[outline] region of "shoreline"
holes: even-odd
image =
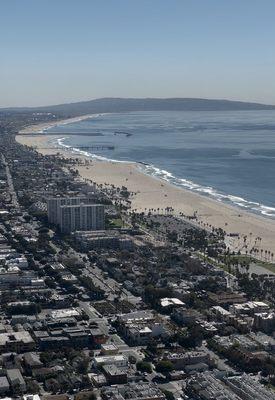
[[[240,251],[244,254],[253,247],[259,249],[258,258],[262,248],[264,256],[266,251],[275,254],[275,220],[245,211],[240,208],[218,201],[185,188],[181,188],[160,178],[152,176],[141,170],[143,164],[100,160],[60,148],[50,148],[50,142],[65,135],[55,135],[39,134],[38,130],[43,125],[43,132],[53,124],[41,124],[30,127],[27,132],[33,134],[33,136],[26,135],[26,128],[15,137],[19,143],[33,147],[43,155],[58,154],[67,158],[75,157],[81,159],[89,159],[92,164],[77,167],[80,175],[83,179],[90,179],[98,184],[112,184],[119,187],[126,186],[130,192],[136,193],[130,197],[132,204],[132,209],[141,212],[151,209],[161,212],[167,207],[173,207],[175,214],[182,213],[189,216],[196,214],[198,218],[197,225],[206,229],[221,228],[228,233],[239,234],[240,238],[226,236],[226,244],[233,250]],[[71,118],[55,122],[54,126],[74,122]],[[81,117],[81,120],[96,116],[92,114]]]
[[[45,130],[46,131],[51,128],[62,125],[65,125],[77,122],[96,117],[100,115],[103,115],[107,113],[102,114],[96,113],[98,114],[88,114],[76,117],[68,118],[60,120],[52,121],[30,125],[25,127],[18,132],[18,135],[39,134],[45,134]]]

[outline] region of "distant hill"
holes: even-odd
[[[165,99],[149,98],[138,99],[136,98],[102,98],[93,100],[74,103],[56,105],[39,107],[1,109],[0,111],[27,112],[51,112],[65,117],[96,113],[120,112],[139,111],[226,111],[249,110],[275,110],[275,106],[262,104],[237,101],[204,99],[194,98],[169,98]]]

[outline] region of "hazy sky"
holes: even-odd
[[[0,0],[0,106],[40,105],[75,101],[101,97],[200,97],[248,100],[275,104],[275,0]]]

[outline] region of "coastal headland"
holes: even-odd
[[[59,153],[63,157],[85,158],[90,160],[89,164],[76,166],[82,179],[88,179],[99,184],[112,184],[118,187],[124,186],[132,193],[131,198],[132,210],[139,212],[164,212],[167,207],[172,207],[175,215],[196,216],[194,222],[205,229],[222,228],[227,234],[226,243],[233,250],[249,254],[252,248],[257,249],[257,254],[253,253],[258,259],[273,261],[272,255],[275,251],[275,220],[269,219],[217,201],[185,189],[179,188],[165,181],[146,175],[139,164],[133,163],[102,161],[69,151],[58,147],[54,148],[50,141],[61,136],[47,135],[47,128],[62,124],[66,124],[90,118],[94,115],[85,115],[79,117],[37,125],[33,125],[22,130],[16,139],[21,144],[34,147],[39,152],[46,155]]]

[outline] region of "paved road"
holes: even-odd
[[[227,364],[227,360],[223,358],[219,357],[219,355],[215,353],[207,347],[206,343],[203,343],[199,350],[203,351],[209,354],[212,359],[214,359],[217,365],[217,368],[222,371],[233,372],[231,373],[236,373],[236,371],[231,367]]]
[[[5,165],[7,181],[9,192],[11,196],[12,203],[14,207],[14,208],[19,209],[20,207],[18,202],[17,195],[14,189],[13,181],[8,164],[3,154],[1,156],[4,167]]]

